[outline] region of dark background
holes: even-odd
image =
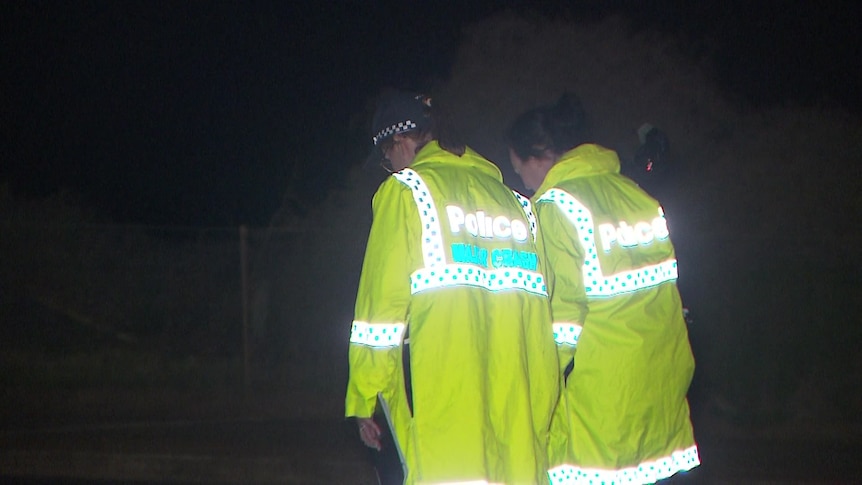
[[[862,435],[862,364],[857,347],[862,338],[862,107],[858,86],[862,67],[856,2],[712,1],[527,2],[496,2],[46,2],[5,2],[0,11],[0,447],[47,447],[39,433],[3,434],[10,429],[35,429],[55,423],[107,424],[140,420],[297,419],[309,414],[342,425],[350,323],[370,216],[370,199],[384,173],[359,170],[369,150],[368,127],[375,95],[387,85],[429,91],[453,108],[471,145],[500,165],[508,183],[518,187],[500,140],[506,121],[534,103],[554,101],[564,88],[582,96],[596,141],[616,149],[625,163],[637,148],[636,128],[644,121],[656,122],[670,137],[674,164],[658,193],[672,226],[684,303],[693,310],[688,332],[698,365],[689,396],[704,463],[728,483],[759,477],[773,481],[846,479]],[[237,431],[257,438],[259,445],[179,428],[176,442],[160,436],[140,439],[121,426],[113,436],[131,437],[151,452],[186,457],[190,451],[171,447],[191,437],[231,453],[228,442],[257,457],[273,453],[286,431],[276,426],[267,433]],[[88,444],[137,456],[114,439],[60,433],[61,455],[32,462],[32,473],[42,473]],[[337,436],[355,444],[353,428]],[[321,472],[314,460],[304,463],[312,474]]]
[[[612,14],[622,14],[636,29],[655,29],[675,35],[691,58],[708,58],[716,67],[715,78],[730,96],[743,99],[755,108],[790,102],[838,104],[856,113],[862,112],[858,83],[862,73],[857,8],[853,2],[697,2],[675,1],[546,2],[504,1],[450,2],[374,1],[333,2],[60,2],[20,1],[3,4],[0,40],[2,46],[0,179],[18,196],[39,198],[62,192],[68,201],[92,209],[110,222],[158,225],[265,225],[288,198],[299,212],[323,199],[331,188],[343,184],[345,171],[365,158],[370,101],[385,85],[427,90],[447,77],[465,25],[506,9],[528,16],[542,14],[588,23]]]

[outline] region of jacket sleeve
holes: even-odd
[[[407,313],[410,300],[410,275],[413,270],[410,242],[411,235],[420,224],[417,210],[410,191],[391,176],[383,183],[373,199],[373,219],[365,253],[356,302],[349,347],[349,361],[350,371],[345,406],[345,416],[369,417],[373,414],[378,392],[390,393],[403,380],[399,375],[402,338],[408,319]]]
[[[543,247],[547,263],[546,272],[548,276],[554,335],[557,345],[561,368],[565,369],[574,356],[578,337],[588,312],[587,301],[583,278],[584,249],[579,242],[576,230],[554,203],[538,202],[536,206]]]

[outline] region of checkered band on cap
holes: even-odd
[[[405,120],[383,129],[375,135],[372,139],[375,146],[383,139],[389,136],[406,132],[417,128],[417,124],[411,120]]]

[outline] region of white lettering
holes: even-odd
[[[655,238],[662,240],[668,238],[669,232],[666,219],[662,215],[653,219],[652,223],[652,227],[653,233]]]
[[[634,229],[636,238],[639,244],[643,245],[647,244],[653,240],[653,234],[652,225],[644,221],[640,221],[635,224]]]
[[[519,242],[523,242],[527,240],[528,234],[529,232],[525,223],[519,219],[511,220],[510,226],[511,226],[513,240],[514,239]]]
[[[457,233],[460,231],[460,227],[464,222],[464,213],[462,209],[456,206],[450,205],[446,207],[446,208],[449,221],[450,225],[450,229],[452,233]]]
[[[470,213],[465,216],[465,220],[464,225],[468,232],[475,237],[478,236],[478,223],[476,214]]]
[[[503,215],[494,217],[480,210],[474,213],[465,213],[459,206],[449,205],[446,209],[449,221],[450,231],[456,234],[460,232],[462,227],[471,235],[475,237],[506,239],[510,237],[519,242],[527,241],[529,234],[528,227],[524,221],[519,219],[510,219]]]
[[[493,233],[495,237],[502,238],[509,238],[512,234],[511,225],[509,219],[504,216],[498,216],[493,219]]]
[[[599,232],[601,237],[602,243],[602,247],[605,252],[610,251],[612,243],[616,241],[616,231],[615,227],[611,224],[607,223],[599,224]]]
[[[637,241],[635,237],[633,228],[624,221],[620,221],[619,225],[617,229],[617,237],[621,246],[626,247],[631,247],[637,245]]]
[[[482,234],[483,237],[490,238],[494,237],[494,234],[492,226],[493,224],[493,218],[489,216],[490,217],[484,218],[484,222],[483,226],[484,230]]]
[[[492,217],[487,217],[483,211],[477,211],[476,214],[478,230],[478,236],[485,238],[493,238],[492,223]]]
[[[639,221],[632,226],[624,221],[620,221],[618,226],[608,223],[600,224],[598,229],[601,240],[602,249],[606,252],[610,251],[613,244],[617,243],[622,247],[631,247],[639,245],[647,245],[651,243],[656,239],[663,240],[669,236],[666,219],[661,215],[649,222]]]

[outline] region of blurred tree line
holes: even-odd
[[[228,355],[236,352],[232,343],[235,323],[239,318],[237,235],[235,228],[201,229],[118,225],[109,223],[84,208],[70,194],[58,193],[43,199],[27,199],[14,196],[6,185],[0,188],[0,223],[2,230],[0,273],[3,345],[60,352],[64,351],[96,350],[107,345],[151,348],[167,354],[182,355],[192,353]]]
[[[242,238],[239,227],[163,227],[113,224],[86,210],[71,194],[61,193],[41,199],[16,197],[5,184],[0,189],[0,347],[3,351],[0,366],[5,372],[0,384],[25,385],[58,381],[57,371],[68,384],[105,385],[122,383],[124,373],[135,383],[157,380],[169,384],[186,383],[193,373],[227,369],[222,377],[209,375],[208,379],[239,386],[247,369],[248,384],[340,394],[346,382],[346,357],[353,301],[371,212],[347,219],[343,215],[354,203],[336,192],[323,203],[298,212],[286,196],[286,206],[273,216],[271,226],[247,228],[247,237]],[[242,244],[247,254],[245,304],[241,260]],[[370,184],[362,197],[370,200]],[[110,382],[99,382],[100,377],[110,376]]]

